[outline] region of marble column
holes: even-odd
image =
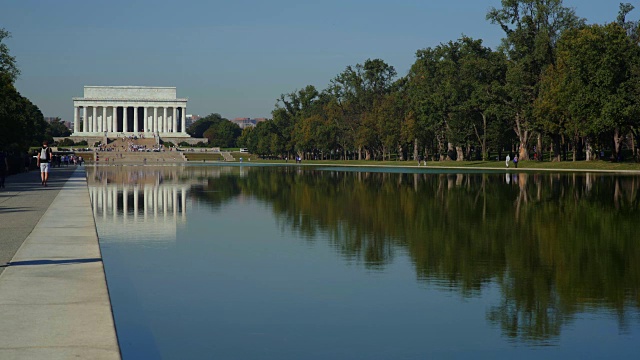
[[[143,124],[144,128],[143,131],[145,134],[150,131],[148,130],[150,129],[149,127],[148,110],[147,106],[145,106],[143,112],[144,119]]]
[[[93,132],[93,125],[92,110],[92,106],[88,106],[87,108],[86,117],[88,121],[87,133],[88,132],[90,133]]]
[[[102,120],[101,122],[102,126],[102,130],[103,132],[107,132],[108,131],[107,120],[107,113],[106,109],[108,109],[104,106],[102,106]]]
[[[113,132],[117,132],[117,106],[112,106],[112,120],[111,131]]]
[[[172,117],[173,122],[171,131],[172,133],[176,133],[177,131],[177,109],[174,105],[173,110],[173,119]]]
[[[132,131],[134,132],[138,132],[139,131],[138,124],[138,110],[137,106],[135,106],[133,107],[134,113],[133,111],[134,116],[133,127]]]
[[[74,106],[74,133],[78,133],[79,131],[79,123],[78,112],[79,108],[76,106]]]
[[[92,106],[92,132],[96,132],[98,131],[97,128],[98,123],[97,120],[97,108],[96,106]]]
[[[168,123],[167,118],[167,107],[163,107],[163,121],[162,132],[167,132],[167,127]]]
[[[153,117],[153,131],[154,133],[158,132],[158,116],[157,112],[158,108],[154,106],[153,111],[154,112]]]
[[[186,134],[186,117],[187,113],[186,110],[186,106],[182,108],[181,131],[184,134]]]
[[[123,132],[129,132],[127,114],[128,107],[127,106],[123,106]]]

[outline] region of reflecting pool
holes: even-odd
[[[556,174],[420,170],[408,174],[397,170],[288,166],[244,166],[88,167],[87,175],[119,341],[124,358],[215,359],[408,359],[445,358],[636,358],[640,342],[640,242],[637,229],[640,217],[640,177],[589,173]]]

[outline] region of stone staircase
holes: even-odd
[[[95,152],[94,155],[97,164],[116,164],[137,163],[141,164],[178,163],[186,162],[184,155],[178,151],[143,152],[115,151],[111,151],[107,152],[103,151],[101,152]]]
[[[236,159],[228,152],[221,152],[220,154],[222,155],[225,161],[230,162],[236,161]]]

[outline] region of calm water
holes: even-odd
[[[640,217],[640,177],[591,174],[428,173],[357,171],[337,168],[176,166],[172,167],[88,167],[89,184],[120,345],[125,359],[156,358],[179,359],[398,359],[459,358],[635,358],[640,350],[640,244],[637,230]]]

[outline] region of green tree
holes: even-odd
[[[229,121],[224,118],[219,114],[213,113],[196,121],[189,126],[186,132],[193,137],[200,138],[204,137],[204,132],[209,129],[212,125],[220,123],[223,121]]]
[[[202,135],[207,138],[211,146],[220,147],[235,147],[238,139],[242,133],[242,131],[238,125],[229,121],[225,120],[212,124]]]
[[[533,107],[539,92],[539,81],[544,70],[555,61],[556,43],[562,32],[568,29],[579,27],[585,21],[576,16],[574,10],[563,6],[561,0],[502,0],[500,9],[492,8],[487,15],[487,19],[492,23],[500,25],[506,35],[502,43],[502,49],[509,59],[506,77],[506,93],[510,95],[506,100],[506,104],[511,108],[510,112],[514,115],[512,125],[519,142],[519,157],[523,160],[529,159],[528,150],[532,134],[536,130]]]
[[[64,124],[60,118],[56,117],[54,120],[48,123],[46,133],[48,137],[65,137],[71,135],[70,129]]]
[[[506,82],[506,74],[507,64],[506,59],[502,53],[493,51],[482,45],[482,40],[475,40],[464,36],[460,39],[461,45],[460,71],[459,76],[462,82],[461,89],[463,93],[461,110],[469,120],[482,155],[483,160],[488,160],[488,136],[491,128],[495,128],[503,124],[498,120],[502,111],[504,95],[504,86]],[[494,137],[500,134],[493,134]]]
[[[547,101],[554,108],[546,109],[558,119],[555,126],[573,138],[576,144],[581,136],[593,139],[603,135],[609,138],[613,149],[612,158],[617,160],[620,153],[623,137],[632,129],[638,127],[640,112],[638,102],[640,75],[640,48],[630,38],[626,29],[618,23],[612,23],[605,25],[591,25],[568,31],[563,35],[558,43],[558,60],[556,66],[550,68],[545,87],[541,99],[552,99]]]
[[[297,145],[296,139],[301,137],[296,135],[296,129],[300,128],[300,122],[318,112],[319,108],[316,104],[319,94],[314,86],[309,85],[302,89],[288,94],[281,95],[276,104],[276,107],[272,114],[273,121],[271,129],[274,131],[271,137],[271,143],[272,153],[289,156],[293,152],[298,150],[299,156],[304,157],[304,148]]]
[[[2,80],[5,81],[14,82],[20,74],[20,71],[17,66],[16,62],[15,57],[11,56],[9,50],[8,46],[4,42],[4,40],[11,37],[11,35],[8,31],[3,28],[0,28],[0,73],[5,75],[9,78]]]

